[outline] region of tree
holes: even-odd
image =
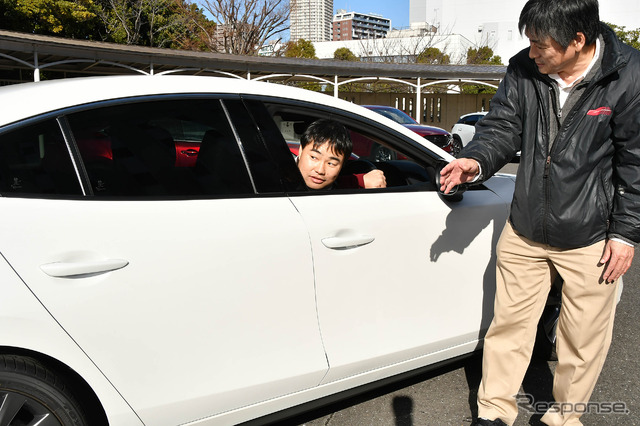
[[[312,42],[304,39],[300,39],[294,42],[290,41],[285,49],[284,57],[298,58],[317,59],[315,48]]]
[[[502,61],[501,57],[493,54],[493,50],[487,46],[483,46],[478,48],[469,48],[467,52],[467,64],[479,64],[498,65],[502,65]]]
[[[440,49],[433,47],[427,47],[418,55],[416,59],[417,63],[432,64],[437,64],[446,65],[450,63],[450,59],[449,55],[444,54]]]
[[[471,64],[478,65],[482,64],[491,65],[503,65],[500,56],[494,55],[492,49],[487,46],[483,46],[476,49],[474,48],[469,48],[467,52],[467,64]],[[461,87],[461,93],[468,94],[478,94],[485,93],[492,94],[496,92],[496,89],[488,86],[480,85],[466,85]]]
[[[209,46],[211,50],[240,55],[254,55],[270,39],[280,34],[288,29],[289,7],[287,0],[201,0],[200,4],[210,14],[216,24],[215,34],[209,34],[209,38],[213,43]],[[202,29],[207,31],[211,29]]]
[[[605,23],[612,28],[620,40],[629,45],[639,50],[640,50],[640,28],[633,30],[626,31],[625,26],[618,26],[614,24]]]
[[[315,48],[312,42],[304,39],[300,39],[297,41],[292,41],[288,42],[284,52],[284,57],[294,58],[317,59]],[[309,90],[316,91],[321,91],[321,88],[320,84],[314,81],[308,82],[301,82],[292,82],[293,85]]]
[[[113,42],[131,45],[139,45],[155,47],[178,47],[174,44],[185,30],[185,19],[179,6],[182,0],[101,0],[103,4],[102,18],[106,27],[108,40]]]
[[[178,4],[179,13],[183,16],[184,24],[180,33],[176,34],[176,38],[174,42],[177,48],[188,50],[205,51],[211,51],[211,46],[216,45],[215,38],[216,23],[207,19],[203,11],[196,4],[188,2],[184,0],[178,0]]]
[[[342,47],[335,50],[334,55],[334,59],[348,61],[359,61],[359,58],[349,49],[345,47]]]
[[[103,28],[98,15],[101,9],[99,5],[90,0],[0,0],[0,15],[2,19],[2,28],[12,30],[47,35],[53,35],[71,38],[88,39],[101,39],[100,33]]]

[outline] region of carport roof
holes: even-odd
[[[365,77],[389,78],[412,82],[420,78],[422,84],[438,81],[473,80],[497,84],[504,76],[507,66],[477,65],[429,65],[421,64],[356,62],[256,56],[242,56],[217,53],[155,48],[62,38],[0,30],[0,69],[49,70],[76,75],[100,75],[137,73],[154,74],[173,72],[196,74],[221,73],[244,78],[280,79],[312,76],[333,82]]]

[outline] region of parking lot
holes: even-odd
[[[390,425],[401,426],[440,425],[468,426],[477,412],[475,399],[481,375],[481,357],[477,355],[471,358],[360,396],[293,419],[287,424],[314,426],[347,425],[351,426]],[[640,345],[640,333],[638,329],[638,307],[640,303],[640,260],[636,258],[631,268],[624,278],[624,290],[617,310],[613,342],[605,365],[591,400],[600,404],[582,417],[584,426],[617,425],[640,425],[640,367],[638,359],[638,349]],[[539,404],[551,400],[552,374],[556,363],[534,358],[526,375],[521,392],[532,395]],[[540,415],[521,407],[520,414],[514,426],[540,425]],[[596,409],[615,411],[619,408],[625,409],[626,414],[597,414]],[[513,172],[516,166],[510,164],[502,171]]]

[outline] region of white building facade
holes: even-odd
[[[419,37],[414,36],[404,37],[399,36],[376,39],[349,40],[314,43],[316,55],[319,59],[332,59],[336,50],[343,47],[347,48],[364,61],[373,62],[415,63],[415,57],[427,47],[434,47],[449,55],[451,64],[463,63],[464,57],[468,48],[473,47],[471,43],[460,35],[443,35],[427,34]]]
[[[333,0],[290,0],[290,6],[291,10],[290,15],[290,38],[293,42],[302,39],[314,42],[331,41],[332,33],[333,7]]]
[[[420,24],[425,22],[438,28],[438,34],[459,34],[467,39],[477,47],[488,46],[493,50],[495,55],[499,55],[502,59],[503,64],[507,64],[509,59],[522,49],[528,47],[528,39],[520,35],[518,27],[519,15],[527,0],[410,0],[409,17],[411,25]],[[640,0],[599,0],[600,12],[600,20],[620,26],[625,26],[629,30],[640,28]]]
[[[474,47],[489,46],[502,60],[503,64],[507,63],[509,58],[528,45],[528,41],[520,35],[517,24],[520,12],[527,0],[484,0],[480,2],[471,0],[410,0],[410,23],[413,25],[426,22],[438,28],[438,33],[443,34],[451,33],[460,34],[471,42]]]

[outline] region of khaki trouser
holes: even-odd
[[[507,223],[498,243],[495,313],[484,343],[483,374],[478,394],[478,416],[492,420],[498,418],[509,424],[513,423],[518,413],[515,397],[519,390],[530,361],[538,323],[554,278],[558,272],[564,280],[562,292],[562,304],[557,331],[557,352],[558,358],[553,387],[553,397],[566,410],[563,414],[549,410],[541,420],[548,425],[580,425],[580,409],[571,411],[572,403],[579,403],[578,407],[589,400],[603,365],[611,341],[617,294],[617,283],[605,284],[601,278],[604,266],[599,264],[605,245],[604,241],[580,249],[558,249],[526,239],[520,235]]]

